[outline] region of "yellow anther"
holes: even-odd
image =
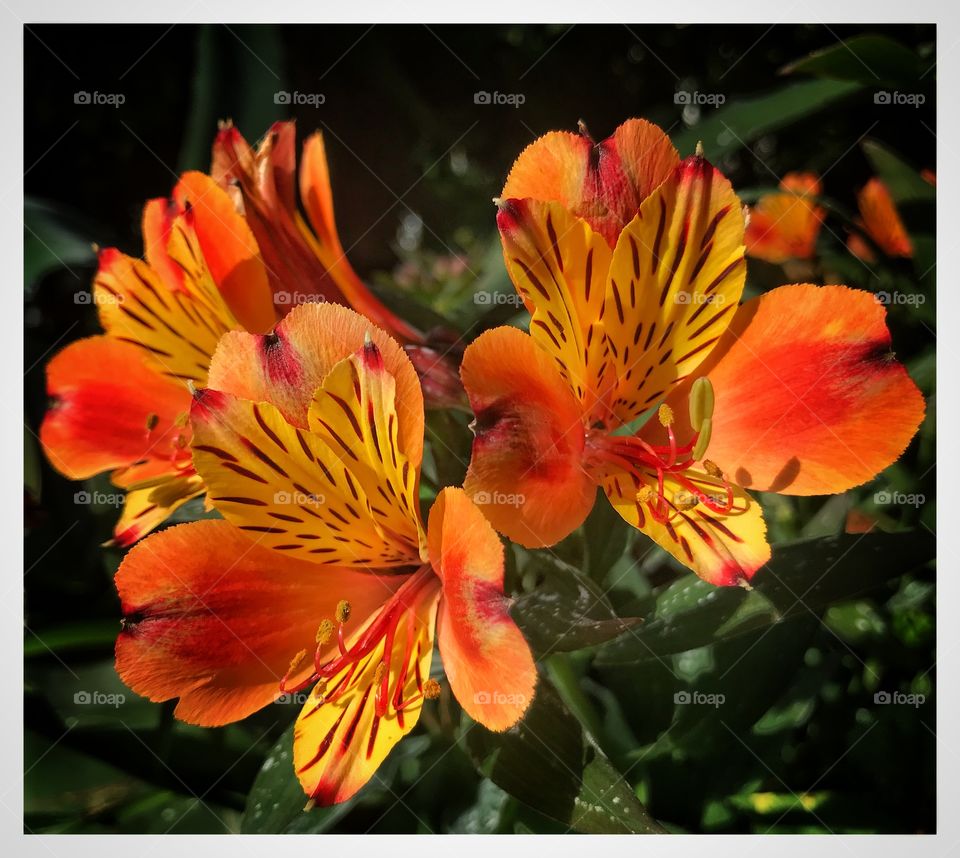
[[[692,454],[694,460],[702,459],[709,445],[712,429],[712,420],[708,418],[702,421],[699,431],[699,435]]]
[[[320,645],[326,645],[331,640],[335,630],[335,625],[330,619],[324,619],[320,624],[316,633],[316,642]]]
[[[703,421],[711,418],[714,410],[714,393],[712,384],[708,378],[700,377],[692,384],[689,396],[689,413],[691,426],[695,432],[700,432]]]
[[[658,412],[658,417],[659,421],[663,427],[668,427],[673,423],[674,415],[672,408],[665,403],[660,405]]]
[[[703,468],[708,474],[716,478],[722,478],[723,474],[720,468],[712,460],[704,459],[702,463]]]
[[[350,603],[346,600],[341,600],[336,607],[335,616],[337,623],[344,624],[350,619],[351,609]]]
[[[439,697],[441,693],[441,688],[439,683],[434,679],[428,678],[424,684],[423,689],[423,695],[425,699],[435,699]]]
[[[304,649],[296,654],[290,662],[287,673],[289,675],[294,673],[299,667],[305,659],[308,652]]]
[[[379,662],[375,671],[373,682],[374,686],[379,686],[382,682],[387,670],[386,666],[383,662]]]
[[[656,494],[650,485],[644,485],[637,493],[636,497],[638,502],[647,503],[652,502]]]

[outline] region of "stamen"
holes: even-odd
[[[320,624],[316,633],[316,642],[320,645],[325,645],[330,642],[336,629],[334,623],[328,619],[324,619]]]
[[[387,671],[387,665],[383,662],[379,662],[375,671],[373,683],[376,686],[381,684]]]
[[[723,474],[721,470],[712,460],[704,459],[701,464],[705,471],[710,475],[721,480],[723,478]]]
[[[350,603],[346,600],[341,600],[338,604],[336,608],[335,616],[337,623],[342,624],[347,623],[350,617],[351,609]]]
[[[662,426],[666,428],[671,426],[674,420],[674,414],[672,408],[667,404],[665,403],[660,405],[658,412],[658,419]]]
[[[695,432],[700,432],[703,420],[712,418],[715,402],[712,384],[708,378],[700,377],[692,384],[689,397],[689,413],[691,426]]]
[[[652,487],[648,485],[644,485],[637,493],[636,497],[639,502],[644,503],[652,502],[656,495],[656,494]]]
[[[289,676],[295,672],[303,662],[307,655],[307,651],[303,649],[296,654],[290,662],[288,667],[287,676]]]
[[[424,682],[423,689],[423,695],[425,699],[435,699],[439,697],[441,693],[441,686],[434,678],[429,678]]]

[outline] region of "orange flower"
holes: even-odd
[[[887,187],[879,178],[871,178],[857,195],[860,218],[859,223],[873,242],[887,255],[893,257],[912,257],[913,251],[912,244]],[[870,261],[875,257],[871,247],[858,235],[852,235],[848,241],[848,249],[859,258]]]
[[[239,211],[246,217],[263,254],[279,314],[284,315],[294,305],[317,299],[351,306],[403,342],[421,344],[424,336],[385,307],[358,277],[344,253],[336,227],[332,192],[322,133],[316,131],[304,142],[299,173],[299,194],[310,225],[304,219],[297,208],[296,189],[297,183],[295,122],[275,122],[256,149],[251,148],[238,129],[229,122],[222,124],[214,143],[211,171],[213,178],[232,194]]]
[[[116,541],[125,547],[150,531],[186,501],[203,493],[202,481],[193,469],[189,448],[190,432],[187,420],[190,403],[189,383],[204,386],[211,357],[223,332],[244,327],[262,333],[276,321],[269,288],[253,237],[224,192],[203,174],[187,172],[176,185],[172,200],[156,199],[146,203],[143,219],[145,260],[131,258],[112,248],[101,251],[92,294],[105,334],[74,342],[54,357],[47,367],[47,388],[52,403],[39,432],[45,454],[56,469],[71,479],[83,479],[108,470],[115,484],[127,490],[123,511],[114,531]],[[201,253],[198,235],[204,233],[215,252]]]
[[[348,308],[327,304],[294,308],[270,336],[228,333],[213,359],[209,389],[197,392],[192,409],[194,463],[224,521],[200,521],[153,535],[129,552],[116,577],[125,620],[116,650],[118,674],[137,692],[157,701],[180,697],[175,714],[192,724],[219,725],[242,718],[286,694],[311,688],[294,730],[294,766],[307,795],[323,805],[346,800],[368,780],[393,745],[416,724],[424,699],[440,692],[430,673],[435,634],[449,684],[468,715],[493,730],[505,730],[518,721],[533,697],[537,674],[529,648],[509,614],[503,590],[504,550],[492,527],[460,488],[441,491],[423,527],[417,502],[424,427],[423,398],[414,369],[397,343]]]
[[[745,279],[743,210],[728,181],[699,154],[681,162],[662,130],[634,119],[598,146],[572,135],[550,134],[525,149],[510,174],[497,214],[507,269],[532,314],[529,334],[506,327],[486,332],[467,348],[460,371],[476,417],[473,453],[464,489],[472,496],[520,496],[519,507],[491,504],[482,507],[496,529],[527,547],[550,546],[584,522],[600,486],[620,515],[709,582],[724,585],[746,581],[770,557],[761,510],[746,488],[802,495],[840,492],[867,480],[896,459],[915,432],[925,410],[922,397],[902,366],[893,359],[882,306],[869,294],[841,287],[784,286],[738,307]]]
[[[793,259],[808,259],[814,255],[816,239],[824,216],[824,210],[814,204],[813,199],[821,193],[820,181],[811,173],[788,173],[779,184],[783,193],[768,194],[760,198],[750,213],[744,239],[748,255],[777,264]]]

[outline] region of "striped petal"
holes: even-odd
[[[402,566],[419,561],[424,540],[417,505],[418,471],[399,449],[399,420],[395,405],[395,383],[372,340],[360,353],[340,360],[317,390],[307,418],[308,429],[289,424],[277,407],[265,402],[256,403],[210,389],[197,393],[191,415],[194,431],[194,464],[209,488],[211,503],[244,531],[258,534],[265,544],[296,557],[328,565],[360,567]]]
[[[155,480],[150,484],[128,488],[121,515],[114,528],[114,541],[122,548],[129,547],[161,524],[177,509],[189,500],[201,496],[205,490],[202,480],[191,468],[187,473]]]
[[[577,216],[582,217],[613,247],[621,228],[633,218],[645,198],[667,178],[680,159],[665,133],[658,127],[641,119],[631,119],[619,126],[611,137],[596,145],[584,134],[578,135],[566,132],[551,132],[534,141],[517,157],[500,197],[557,202]]]
[[[323,383],[328,374],[340,361],[362,349],[368,334],[379,350],[386,369],[396,381],[395,404],[398,416],[398,446],[414,468],[418,469],[422,458],[424,429],[423,398],[416,372],[398,343],[363,317],[350,309],[332,304],[305,304],[293,310],[277,326],[272,336],[257,336],[241,332],[228,333],[222,340],[211,365],[209,387],[255,402],[269,402],[278,408],[288,423],[306,429],[308,412],[315,392]]]
[[[432,564],[443,583],[438,623],[438,642],[447,679],[462,707],[472,718],[491,730],[504,731],[518,722],[533,700],[537,673],[529,647],[509,613],[510,601],[503,593],[504,559],[503,546],[487,520],[462,489],[446,488],[439,495],[431,510],[429,521],[429,541]]]
[[[603,382],[603,341],[600,324],[604,300],[604,282],[611,258],[610,250],[602,236],[594,232],[586,221],[576,217],[558,203],[546,203],[528,199],[510,199],[500,203],[497,220],[501,235],[507,268],[512,280],[531,312],[530,334],[551,358],[577,398],[588,410],[596,401]]]
[[[514,328],[502,327],[484,333],[466,349],[460,371],[475,417],[472,457],[463,487],[495,528],[514,541],[531,548],[553,545],[582,524],[594,504],[596,486],[583,467],[584,443],[583,412],[550,356],[528,335]]]
[[[656,471],[620,470],[613,468],[602,478],[602,487],[616,510],[628,523],[645,533],[680,562],[708,582],[720,586],[728,586],[747,581],[770,557],[771,551],[766,539],[766,527],[759,504],[738,486],[729,487],[719,479],[697,469],[665,475],[662,495],[658,496],[658,479]],[[645,486],[653,500],[641,499]],[[691,508],[687,508],[694,498],[701,499]],[[723,507],[727,510],[722,512],[713,507]]]
[[[883,305],[870,293],[841,286],[785,285],[744,304],[708,363],[697,371],[711,378],[716,404],[707,454],[735,483],[752,489],[799,495],[825,494],[845,491],[874,477],[901,455],[923,419],[925,401],[902,365],[894,357]],[[678,421],[685,420],[686,408],[678,401],[674,408]],[[682,423],[675,428],[682,437],[687,427]],[[683,400],[685,390],[677,390],[677,400]]]
[[[620,234],[609,270],[603,320],[608,352],[603,358],[617,384],[608,395],[608,411],[600,416],[609,427],[630,422],[648,410],[704,360],[732,319],[744,287],[745,271],[743,239],[744,219],[740,204],[728,181],[700,156],[687,158],[643,204],[637,216]]]
[[[395,744],[416,725],[423,705],[425,685],[430,674],[439,585],[437,578],[428,567],[406,579],[403,586],[378,614],[370,617],[346,643],[347,654],[334,663],[334,672],[314,688],[295,725],[293,749],[295,770],[305,792],[318,804],[329,805],[345,801],[366,784]]]
[[[321,617],[332,615],[339,599],[349,599],[356,612],[373,612],[400,584],[392,578],[331,569],[319,577],[313,564],[283,557],[249,539],[224,521],[200,521],[167,529],[137,544],[126,556],[115,578],[125,621],[116,645],[116,667],[121,679],[137,693],[157,702],[180,697],[174,714],[181,720],[210,727],[239,720],[280,697],[280,682],[298,651],[316,649],[316,634]],[[305,665],[299,675],[307,675],[311,665]]]

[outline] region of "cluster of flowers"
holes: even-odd
[[[320,134],[306,140],[297,172],[294,125],[280,122],[253,149],[230,124],[220,128],[209,174],[186,173],[168,199],[148,201],[143,216],[144,259],[102,249],[94,289],[104,334],[69,345],[47,367],[51,406],[41,431],[49,461],[74,480],[107,471],[127,493],[114,541],[129,550],[115,578],[124,617],[116,648],[117,672],[134,691],[156,701],[179,698],[176,715],[189,723],[216,726],[240,719],[289,693],[307,693],[294,738],[294,768],[311,802],[343,802],[361,787],[441,687],[430,671],[435,638],[449,687],[469,715],[491,730],[507,730],[521,719],[536,692],[537,668],[503,591],[504,550],[497,532],[529,548],[552,546],[585,521],[600,488],[622,517],[703,578],[717,585],[745,585],[770,556],[761,508],[747,489],[803,495],[841,492],[873,477],[902,453],[923,418],[923,398],[893,354],[883,308],[867,293],[840,286],[787,285],[740,304],[745,278],[745,211],[729,183],[699,152],[684,160],[657,126],[631,119],[599,145],[582,133],[549,132],[520,154],[495,205],[506,267],[531,317],[529,332],[506,326],[487,331],[467,347],[460,363],[380,303],[350,267],[337,236],[327,162]],[[464,486],[442,488],[424,521],[419,504],[425,404],[440,405],[464,391],[476,416],[472,457]],[[170,527],[141,540],[184,502],[200,496],[223,517]]]

